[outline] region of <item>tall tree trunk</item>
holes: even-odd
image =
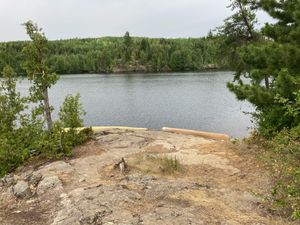
[[[268,90],[270,87],[269,79],[266,75],[265,80],[265,85]]]
[[[51,114],[51,110],[49,102],[48,88],[46,86],[43,90],[43,97],[44,107],[44,111],[47,122],[48,131],[51,131],[52,130],[52,126],[53,124]]]

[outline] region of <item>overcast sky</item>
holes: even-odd
[[[206,35],[210,29],[220,26],[225,18],[230,15],[230,10],[226,7],[230,1],[228,0],[0,0],[0,41],[22,40],[27,39],[24,29],[20,24],[26,21],[32,20],[42,27],[46,35],[50,39],[60,39],[80,37],[121,36],[128,30],[132,36],[165,37],[197,37]],[[259,15],[261,22],[268,20],[265,15]]]

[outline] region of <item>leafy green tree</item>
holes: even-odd
[[[59,117],[63,127],[70,128],[74,128],[83,127],[83,120],[81,117],[86,114],[80,101],[80,94],[76,94],[77,95],[73,96],[70,95],[66,97],[61,108],[60,107]]]
[[[113,68],[113,57],[108,49],[104,49],[98,56],[99,64],[98,62],[98,67],[97,71],[107,73],[112,72]]]
[[[0,82],[1,83],[0,88],[0,177],[20,165],[28,156],[28,149],[26,149],[24,145],[25,132],[21,132],[20,124],[24,116],[22,113],[25,109],[25,105],[26,99],[21,97],[20,93],[16,91],[16,84],[17,80],[15,71],[10,67],[6,66],[3,71],[3,78]]]
[[[16,91],[16,85],[17,79],[15,71],[9,66],[6,66],[3,70],[2,75],[3,73],[3,79],[1,83],[0,92],[0,133],[4,133],[13,131],[16,127],[17,119],[19,118],[20,114],[25,108],[25,99],[21,97],[19,92]]]
[[[50,105],[48,91],[51,86],[55,84],[58,79],[57,75],[50,72],[48,65],[47,67],[48,47],[48,41],[41,29],[35,24],[31,21],[27,21],[29,22],[24,23],[27,33],[31,40],[23,49],[23,52],[26,56],[26,60],[23,65],[27,73],[29,79],[33,84],[30,90],[32,101],[40,103],[40,107],[43,108],[43,113],[47,122],[48,131],[52,130],[52,118],[51,114],[52,108]]]

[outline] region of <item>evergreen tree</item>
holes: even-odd
[[[132,49],[133,41],[131,37],[130,36],[129,32],[127,31],[124,36],[124,40],[125,54],[125,60],[126,62],[130,62],[132,55]]]
[[[238,49],[242,46],[258,40],[260,35],[256,32],[255,27],[257,23],[256,14],[255,14],[257,7],[254,0],[231,0],[231,4],[228,6],[234,13],[224,21],[224,25],[218,28],[219,34],[224,37],[221,51],[220,56],[222,57],[226,56],[230,64],[231,68],[237,69],[237,77],[240,73],[241,62],[240,57],[238,53]]]
[[[43,109],[43,113],[47,122],[48,131],[51,131],[52,125],[53,124],[51,115],[52,107],[50,106],[49,99],[48,91],[51,86],[55,84],[58,79],[57,75],[50,72],[46,62],[48,54],[48,41],[41,29],[35,24],[31,21],[27,21],[29,22],[24,23],[27,33],[31,40],[23,49],[23,52],[26,56],[26,60],[23,65],[27,73],[29,80],[33,82],[33,85],[30,90],[31,92],[32,101],[40,103],[40,107]]]
[[[299,90],[300,66],[300,43],[299,39],[300,33],[300,18],[299,13],[300,5],[300,1],[268,1],[262,0],[257,3],[256,7],[263,9],[271,16],[278,21],[273,24],[268,24],[262,29],[262,33],[265,38],[262,40],[254,42],[240,48],[239,55],[241,62],[236,82],[228,84],[229,89],[235,93],[239,100],[247,100],[256,106],[257,112],[255,116],[258,120],[259,130],[265,135],[270,135],[284,128],[290,128],[298,125],[294,118],[285,112],[285,106],[277,99],[284,98],[291,102],[296,102],[296,97]],[[251,83],[244,83],[241,74],[250,79]]]

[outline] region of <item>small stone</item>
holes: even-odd
[[[49,190],[50,189],[60,189],[62,188],[62,184],[60,179],[56,176],[48,176],[50,177],[45,177],[39,184],[37,188],[37,194],[39,195],[43,194]]]
[[[37,200],[35,199],[31,199],[29,200],[28,201],[27,199],[26,204],[32,204],[37,202]]]
[[[80,180],[79,178],[79,183],[85,182],[87,180],[85,178],[81,178]]]
[[[17,181],[22,180],[20,176],[16,175],[14,175],[13,178],[15,182],[19,182]]]
[[[27,182],[20,180],[22,181],[18,181],[18,182],[13,188],[13,192],[16,197],[23,198],[30,197],[32,193],[31,192],[30,188]]]
[[[39,173],[35,173],[31,174],[31,175],[27,177],[27,182],[28,180],[29,185],[36,186],[37,186],[40,181],[41,181],[42,177],[43,176]]]
[[[13,188],[11,185],[10,187],[8,187],[6,191],[3,193],[1,197],[3,197],[5,199],[10,199],[14,197]]]
[[[67,198],[69,196],[65,193],[62,193],[60,196],[60,198]]]
[[[13,175],[11,174],[4,176],[1,180],[0,185],[1,187],[1,185],[7,187],[9,187],[15,184],[15,180]]]

